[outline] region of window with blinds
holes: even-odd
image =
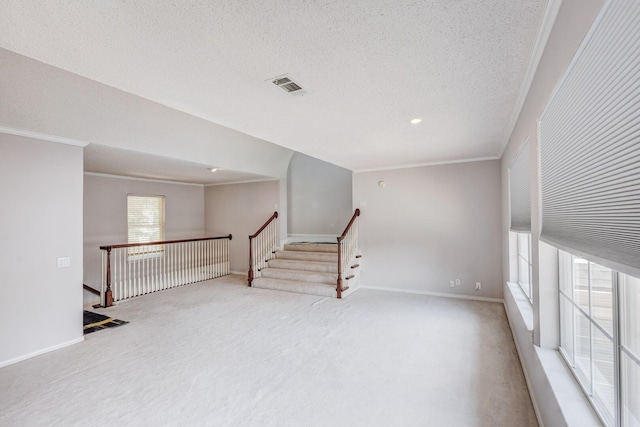
[[[559,258],[560,350],[605,425],[613,427],[640,426],[640,348],[638,344],[640,288],[640,73],[640,2],[636,0],[608,0],[586,37],[540,119],[539,125],[542,220],[541,239],[561,249]]]
[[[165,237],[165,200],[164,196],[150,196],[128,195],[127,200],[128,234],[128,243],[142,243],[163,241]],[[158,252],[162,250],[162,245],[144,246],[130,248],[129,255],[138,255]]]

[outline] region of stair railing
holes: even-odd
[[[219,277],[230,274],[230,258],[229,243],[232,238],[230,234],[226,236],[191,239],[99,246],[102,251],[102,269],[101,306],[106,307],[112,306],[114,302],[141,295]]]
[[[341,236],[337,237],[338,249],[338,275],[336,292],[337,290],[337,298],[341,298],[342,292],[346,291],[349,287],[343,287],[343,272],[347,272],[350,271],[350,263],[352,259],[355,259],[359,246],[359,229],[358,225],[360,213],[360,209],[356,209],[352,217]],[[347,276],[347,280],[351,278],[351,276]]]
[[[278,212],[276,211],[260,228],[257,232],[249,236],[249,260],[248,285],[251,286],[254,279],[260,277],[260,271],[267,266],[267,260],[274,258],[274,253],[279,241],[279,229]]]

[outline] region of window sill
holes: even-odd
[[[531,335],[533,341],[534,322],[533,317],[533,308],[532,304],[523,291],[518,283],[507,282],[507,286],[514,301],[517,307],[517,311],[526,327],[527,330]]]
[[[583,427],[602,426],[600,421],[557,349],[541,348],[533,344],[534,325],[533,316],[533,306],[517,283],[507,283],[504,288],[504,301],[508,319],[536,414],[541,425],[552,426],[579,426]]]

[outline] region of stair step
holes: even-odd
[[[293,242],[295,243],[284,244],[284,250],[287,251],[317,252],[332,253],[338,253],[338,247],[337,243],[329,243],[297,242]]]
[[[312,252],[298,251],[286,251],[277,251],[275,255],[276,259],[285,259],[306,261],[319,262],[332,262],[337,263],[337,253]]]
[[[360,265],[358,264],[354,264],[356,265],[352,265],[351,268],[354,269],[360,267]]]
[[[293,270],[310,271],[316,272],[337,273],[337,262],[323,262],[313,261],[295,260],[278,258],[274,258],[268,262],[269,268],[273,268]]]
[[[332,285],[302,281],[270,278],[264,276],[253,280],[252,286],[255,288],[270,289],[291,292],[301,293],[336,298],[336,292],[335,283]]]
[[[261,277],[298,281],[301,281],[317,283],[324,283],[330,285],[336,284],[337,280],[337,274],[321,272],[309,271],[293,270],[269,267],[261,270]]]

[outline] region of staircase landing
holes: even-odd
[[[268,261],[268,267],[260,271],[260,277],[253,280],[252,287],[269,289],[331,297],[337,297],[338,248],[337,244],[329,243],[291,243],[284,245],[284,250],[275,252],[275,258]],[[361,267],[360,258],[350,263],[353,267],[348,271],[343,273],[343,287],[350,287],[341,293],[343,298],[357,289]]]

